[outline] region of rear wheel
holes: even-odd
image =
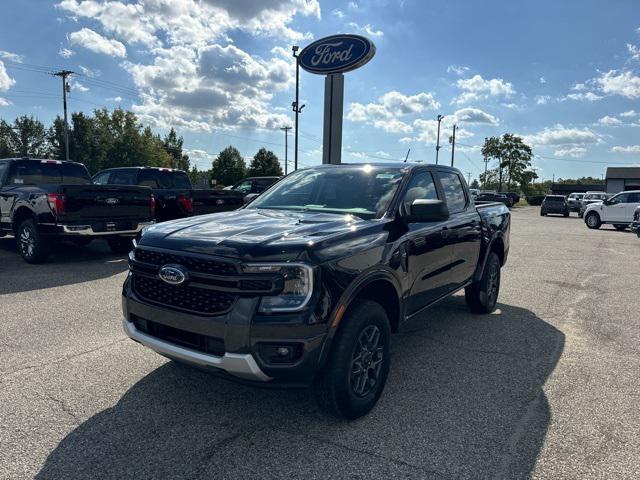
[[[565,211],[564,213],[563,211],[563,216],[565,217],[569,217],[570,214],[569,211]]]
[[[540,213],[541,216],[546,216],[546,212],[543,210],[541,210]]]
[[[127,254],[133,249],[132,242],[131,238],[123,237],[117,237],[115,238],[111,238],[107,239],[108,244],[112,252],[118,254]]]
[[[613,224],[614,228],[619,231],[623,231],[627,229],[628,227],[628,225],[622,224]]]
[[[49,253],[48,248],[44,240],[38,231],[36,223],[31,219],[27,219],[20,224],[17,231],[17,241],[20,254],[24,260],[28,263],[36,264],[44,261]]]
[[[390,326],[385,310],[377,303],[370,301],[358,301],[350,309],[349,313],[343,318],[342,325],[336,334],[326,367],[317,377],[315,387],[317,401],[322,409],[332,415],[348,419],[356,419],[368,413],[376,404],[384,388],[390,365]]]
[[[501,265],[500,260],[496,253],[491,252],[487,259],[481,279],[473,283],[465,288],[465,299],[468,306],[473,313],[490,313],[494,311],[496,306],[500,287],[500,276]]]
[[[585,218],[585,222],[588,228],[593,229],[599,229],[601,225],[601,221],[599,215],[595,212],[591,212],[587,214]]]

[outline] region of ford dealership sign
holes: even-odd
[[[312,43],[303,49],[299,55],[300,66],[306,71],[317,74],[331,74],[351,71],[367,63],[375,55],[375,45],[368,39],[359,35],[347,34],[339,34],[320,39]]]

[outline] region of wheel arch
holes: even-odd
[[[326,341],[325,340],[319,361],[320,368],[324,365],[330,351],[335,335],[340,329],[352,306],[359,300],[367,300],[380,304],[387,314],[392,332],[396,334],[404,314],[404,305],[402,298],[400,283],[392,273],[383,268],[360,275],[344,292],[334,307],[328,320],[329,328]]]
[[[20,206],[14,211],[12,221],[12,227],[14,234],[16,234],[19,226],[24,220],[29,219],[36,219],[36,214],[29,208],[25,206]]]

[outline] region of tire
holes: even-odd
[[[315,395],[321,409],[332,416],[352,420],[365,415],[374,407],[383,391],[390,367],[390,339],[391,333],[389,320],[384,309],[377,303],[370,301],[356,301],[342,320],[341,326],[336,334],[326,366],[319,374],[315,382]],[[367,368],[363,369],[363,361]],[[357,371],[364,372],[359,375]]]
[[[614,228],[619,231],[625,231],[628,227],[628,225],[622,224],[613,224]]]
[[[583,214],[580,210],[580,212],[578,212],[578,216],[579,218],[583,218]]]
[[[465,288],[465,298],[467,305],[472,312],[485,314],[493,312],[496,307],[500,286],[500,273],[501,265],[500,260],[496,253],[491,252],[486,262],[481,279],[473,283]]]
[[[541,216],[546,216],[546,212],[543,210],[541,210],[540,213]]]
[[[122,237],[118,237],[114,238],[110,238],[106,240],[112,252],[116,254],[126,254],[130,252],[133,248],[132,244],[132,240],[130,238]]]
[[[36,264],[44,262],[49,254],[49,250],[46,243],[39,232],[35,221],[31,219],[26,219],[19,225],[16,236],[19,252],[23,259],[26,263]]]
[[[585,217],[585,222],[588,228],[593,229],[599,229],[602,223],[601,222],[599,215],[595,212],[589,212]]]
[[[564,211],[566,212],[563,212],[563,216],[565,217],[569,217],[570,213],[568,211]]]

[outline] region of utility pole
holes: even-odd
[[[293,128],[289,126],[286,126],[279,129],[285,132],[285,175],[287,175],[288,171],[288,132]]]
[[[437,127],[437,134],[436,155],[436,166],[438,163],[438,159],[440,147],[440,126],[441,122],[444,117],[444,116],[439,114],[437,117],[438,126]]]
[[[292,108],[295,114],[295,124],[294,141],[295,145],[294,150],[294,172],[298,167],[298,135],[299,115],[302,111],[305,105],[299,106],[299,78],[300,62],[298,54],[299,46],[294,45],[292,48],[292,52],[296,62],[296,79],[295,96],[295,100],[292,104]]]
[[[453,134],[451,138],[450,137],[450,142],[452,146],[451,155],[451,167],[455,166],[454,165],[454,161],[455,143],[455,138],[457,127],[456,123],[453,126]]]
[[[471,183],[471,177],[472,173],[470,172],[466,172],[467,174],[468,181],[468,185],[472,184]]]
[[[63,98],[64,120],[64,129],[65,151],[65,159],[69,162],[69,147],[68,132],[67,109],[67,94],[70,90],[69,85],[67,81],[67,77],[75,73],[75,72],[67,70],[63,70],[56,72],[52,73],[52,75],[62,77]]]

